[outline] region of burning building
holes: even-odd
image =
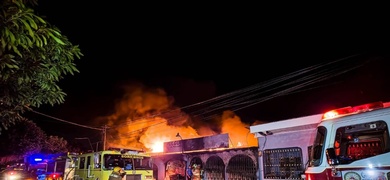
[[[154,162],[154,177],[157,179],[171,180],[186,179],[218,179],[222,180],[227,179],[257,179],[258,156],[258,147],[232,147],[228,134],[218,134],[220,135],[209,136],[190,139],[182,139],[175,141],[164,142],[164,152],[160,153],[155,153],[152,155]]]
[[[193,109],[185,108],[180,108],[173,105],[173,98],[168,96],[163,89],[152,89],[141,86],[132,86],[127,88],[124,96],[116,105],[114,113],[108,116],[99,118],[100,125],[108,124],[107,137],[107,146],[118,147],[130,147],[144,150],[152,154],[154,158],[155,174],[156,179],[182,179],[189,175],[194,179],[201,176],[212,177],[216,179],[223,179],[236,176],[256,179],[257,157],[257,147],[258,143],[256,137],[250,133],[249,128],[250,124],[244,123],[233,111],[225,110],[214,116],[205,117],[204,112],[210,112],[210,105]]]

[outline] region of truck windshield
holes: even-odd
[[[337,158],[340,164],[348,164],[354,161],[367,158],[381,154],[386,153],[390,151],[390,141],[387,123],[383,121],[376,121],[374,122],[364,123],[360,124],[356,124],[340,127],[337,129],[335,138],[334,147]]]
[[[315,137],[311,152],[310,158],[309,161],[309,166],[319,166],[322,162],[322,155],[324,151],[324,143],[326,139],[326,133],[327,131],[325,127],[321,126],[320,125],[317,129],[316,137]]]
[[[103,156],[104,160],[104,169],[112,170],[115,167],[120,167],[124,169],[125,170],[152,170],[151,164],[151,157],[138,155],[129,155],[107,154]]]

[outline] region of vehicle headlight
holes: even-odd
[[[6,180],[15,180],[21,178],[19,174],[8,174],[6,178],[8,179]]]

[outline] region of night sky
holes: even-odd
[[[390,79],[388,74],[389,54],[388,36],[383,24],[378,19],[351,14],[339,17],[318,13],[322,16],[295,11],[280,13],[265,13],[249,10],[184,9],[179,10],[129,7],[116,3],[88,4],[75,1],[58,1],[40,0],[38,13],[46,16],[50,23],[60,28],[62,34],[67,36],[73,44],[79,45],[84,56],[75,62],[80,72],[61,81],[60,85],[67,94],[64,105],[44,106],[36,110],[51,116],[68,121],[93,126],[96,118],[113,114],[115,106],[124,96],[123,86],[136,83],[150,89],[162,88],[171,99],[176,107],[184,107],[202,102],[258,84],[263,85],[283,76],[321,63],[333,61],[355,55],[342,65],[327,67],[323,70],[329,71],[342,67],[349,67],[366,62],[363,66],[341,75],[333,77],[329,74],[316,84],[303,87],[294,93],[286,93],[276,97],[270,96],[274,93],[280,92],[291,86],[281,87],[294,79],[272,87],[260,89],[244,102],[259,99],[258,102],[234,112],[245,122],[252,123],[257,121],[268,122],[321,113],[329,109],[377,101],[389,101]],[[79,132],[79,137],[87,136],[93,138],[98,132],[61,122],[41,116],[34,116],[33,120],[48,133],[71,138],[68,132]],[[187,114],[195,113],[198,109],[182,109]],[[311,75],[319,75],[320,71],[312,71]],[[234,107],[228,107],[220,110],[228,110]]]

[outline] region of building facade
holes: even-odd
[[[258,147],[229,147],[228,138],[227,134],[213,136],[169,142],[164,144],[164,153],[153,154],[154,174],[155,179],[160,180],[177,180],[181,179],[192,180],[208,179],[217,180],[236,179],[257,180],[258,173]]]

